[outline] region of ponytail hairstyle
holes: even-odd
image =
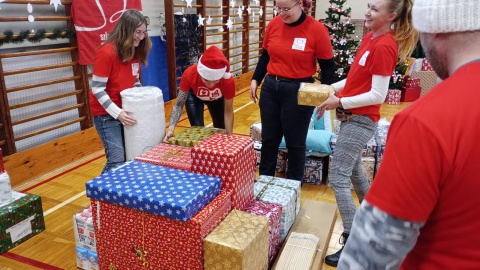
[[[412,14],[413,0],[391,0],[390,7],[390,12],[396,12],[397,14],[396,18],[393,21],[393,28],[395,31],[395,38],[398,44],[400,62],[405,62],[410,56],[418,42],[418,32],[414,29],[412,21]]]
[[[105,42],[102,46],[109,43],[113,43],[116,51],[121,61],[125,63],[134,58],[146,66],[148,64],[147,57],[152,46],[151,40],[147,34],[137,47],[134,46],[134,40],[135,30],[143,24],[148,25],[147,18],[138,10],[131,9],[125,11],[121,16],[117,23]]]

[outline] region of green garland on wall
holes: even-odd
[[[29,30],[23,30],[19,32],[16,36],[11,30],[4,31],[5,38],[0,40],[0,46],[11,43],[14,44],[20,44],[24,42],[24,41],[28,41],[34,43],[38,43],[45,39],[53,40],[62,39],[68,39],[77,37],[75,31],[68,28],[58,29],[53,30],[52,34],[46,36],[47,33],[45,29],[40,29],[33,33]]]

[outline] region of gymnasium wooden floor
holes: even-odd
[[[85,193],[85,183],[100,174],[105,162],[104,152],[97,152],[75,163],[61,168],[21,186],[14,188],[20,192],[41,195],[46,226],[46,230],[0,256],[0,270],[19,270],[42,269],[50,270],[67,269],[76,269],[75,252],[75,243],[72,216],[83,208],[87,207],[91,204]],[[248,88],[238,92],[234,100],[235,119],[234,134],[248,136],[250,127],[253,122],[260,121],[258,105],[250,101]],[[306,199],[331,202],[335,202],[333,191],[324,184],[317,186],[305,184],[302,188],[301,201]],[[338,239],[342,231],[341,219],[338,217],[332,236],[327,255],[339,249]],[[395,113],[408,106],[408,104],[394,105],[383,104],[382,109],[382,117],[386,117],[390,122]],[[176,132],[189,126],[188,120],[184,115],[178,125]],[[208,112],[206,112],[206,123],[211,123]],[[335,269],[324,264],[324,269]]]

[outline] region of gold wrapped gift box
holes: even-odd
[[[213,269],[238,270],[242,269],[247,270],[255,269],[262,270],[267,269],[268,265],[268,241],[269,237],[268,226],[268,219],[262,216],[253,215],[239,210],[233,210],[204,240],[204,270]]]
[[[224,129],[213,128],[207,127],[194,126],[184,130],[180,132],[175,136],[168,139],[169,143],[185,147],[192,147],[216,133],[227,134],[226,130]]]
[[[298,94],[298,105],[317,106],[324,102],[329,97],[329,93],[332,92],[334,93],[334,89],[333,86],[324,84],[308,83],[302,82],[299,89]]]

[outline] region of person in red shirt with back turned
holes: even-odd
[[[411,24],[411,9],[413,0],[368,0],[367,9],[365,13],[365,27],[372,31],[364,36],[346,79],[333,85],[336,93],[330,95],[328,99],[317,108],[320,117],[326,109],[337,111],[337,119],[341,121],[340,130],[338,135],[330,169],[329,180],[332,186],[343,224],[344,230],[340,239],[340,244],[345,244],[349,236],[356,209],[350,189],[351,182],[361,204],[370,186],[368,181],[363,173],[361,162],[361,154],[363,146],[374,136],[380,116],[380,107],[387,95],[389,82],[398,60],[403,61],[411,54],[417,42],[418,36]],[[343,248],[333,254],[326,256],[325,263],[331,266],[336,266],[342,253]]]
[[[341,257],[338,269],[403,269],[407,270],[462,269],[480,269],[480,175],[478,158],[480,147],[480,107],[474,102],[480,99],[480,0],[415,0],[412,11],[413,25],[420,33],[420,41],[430,65],[443,81],[419,99],[395,116],[390,127],[382,164],[370,190],[355,216],[350,237]]]
[[[176,102],[172,110],[169,125],[163,142],[168,143],[168,139],[174,135],[174,130],[182,114],[183,107],[186,106],[187,115],[191,126],[204,126],[204,105],[206,105],[210,113],[213,123],[213,128],[218,128],[225,129],[228,134],[232,134],[234,121],[233,100],[236,91],[234,79],[230,72],[230,66],[229,62],[221,50],[215,46],[210,46],[202,55],[197,63],[190,66],[185,70],[182,76]]]

